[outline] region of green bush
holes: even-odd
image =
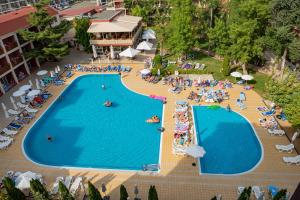
[[[286,199],[286,195],[287,191],[286,189],[281,189],[273,198],[273,200],[285,200]]]
[[[127,190],[126,189],[124,185],[122,184],[120,187],[120,200],[127,200],[128,196]]]
[[[230,73],[230,60],[228,56],[225,56],[223,62],[222,61],[222,66],[221,71],[224,76],[228,76]]]
[[[158,54],[154,56],[156,57],[153,58],[153,63],[154,67],[161,67],[162,63],[162,59],[161,55]]]

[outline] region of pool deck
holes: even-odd
[[[230,104],[232,109],[246,117],[251,123],[255,129],[259,138],[263,145],[264,152],[264,156],[260,165],[251,172],[241,175],[230,176],[210,175],[199,175],[198,167],[193,167],[191,164],[197,160],[190,157],[174,156],[172,153],[172,148],[174,124],[173,114],[176,100],[185,99],[191,90],[197,91],[195,88],[188,88],[179,94],[174,95],[168,92],[169,86],[160,84],[154,84],[143,81],[136,73],[144,66],[132,64],[133,69],[130,73],[122,75],[123,83],[130,89],[139,93],[148,95],[153,94],[166,96],[168,101],[165,107],[164,118],[164,122],[165,131],[163,135],[162,148],[161,150],[162,156],[161,170],[159,174],[152,174],[141,172],[125,172],[83,169],[63,169],[43,167],[34,164],[26,159],[22,152],[22,143],[24,136],[35,120],[24,127],[16,137],[14,142],[6,151],[0,151],[0,175],[4,175],[9,170],[24,172],[30,170],[42,174],[46,183],[50,187],[57,176],[65,176],[69,175],[78,176],[83,176],[85,180],[90,180],[99,187],[103,182],[107,184],[108,194],[114,199],[119,199],[119,188],[120,184],[125,184],[130,197],[134,198],[133,189],[135,184],[139,185],[140,197],[147,200],[148,190],[150,185],[155,185],[158,191],[159,199],[163,200],[190,199],[188,200],[211,199],[214,195],[221,194],[224,199],[236,199],[237,195],[236,188],[240,186],[258,185],[264,187],[266,194],[266,186],[272,184],[288,189],[289,192],[293,193],[300,179],[300,167],[293,165],[289,166],[282,162],[282,156],[295,156],[295,152],[290,154],[278,152],[275,148],[274,144],[289,144],[287,137],[282,137],[270,136],[265,129],[259,126],[258,120],[261,116],[255,107],[264,105],[260,96],[254,91],[245,91],[247,98],[246,104],[248,108],[242,111],[236,106],[235,101],[243,89],[235,84],[233,88],[228,90],[231,99],[220,104],[224,106]],[[47,101],[37,114],[37,119],[43,112],[71,81],[80,75],[85,74],[81,72],[76,72],[75,76],[68,80],[66,85],[62,86],[52,86],[47,90],[54,95]],[[1,102],[8,98],[4,96],[0,98]],[[5,125],[5,121],[1,119],[1,126]],[[193,105],[196,103],[189,102]]]

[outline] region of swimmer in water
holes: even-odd
[[[53,141],[51,136],[48,136],[47,138],[49,142],[52,142]]]
[[[105,85],[103,83],[101,86],[102,89],[105,89]]]

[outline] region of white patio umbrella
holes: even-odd
[[[4,103],[1,103],[2,107],[4,112],[5,118],[9,118],[9,113],[8,115],[7,109]]]
[[[157,75],[160,76],[160,69],[157,70]]]
[[[295,132],[292,137],[291,142],[294,142],[296,139],[300,134],[300,132]]]
[[[148,31],[144,31],[143,36],[142,34],[142,39],[144,39],[148,41],[150,39],[156,39],[156,38],[155,34],[152,33]]]
[[[30,85],[24,85],[20,87],[19,90],[21,91],[25,91],[29,90],[32,86]]]
[[[156,35],[155,31],[151,29],[148,29],[143,32],[148,32],[152,34]]]
[[[204,156],[206,152],[203,147],[195,145],[193,146],[188,147],[185,149],[185,153],[195,158],[199,158]]]
[[[21,174],[16,178],[15,183],[16,188],[20,189],[21,190],[30,188],[30,181],[33,179],[37,179],[41,181],[42,183],[42,176],[39,174],[34,173],[30,171],[29,171],[27,172],[26,172],[22,174]]]
[[[247,81],[252,80],[253,80],[254,77],[250,75],[242,75],[241,78],[246,81],[247,84]]]
[[[42,71],[38,71],[37,74],[39,76],[43,76],[47,74],[49,72],[46,70],[40,70]]]
[[[119,55],[123,57],[127,57],[132,58],[136,56],[136,55],[140,53],[140,51],[132,48],[130,47],[120,53]]]
[[[38,90],[41,89],[39,80],[37,79],[35,79],[36,83],[36,87]]]
[[[137,47],[138,50],[152,50],[153,44],[149,42],[145,41],[144,41],[140,43],[139,43]]]
[[[233,77],[238,78],[242,77],[242,74],[240,72],[234,71],[236,72],[232,72],[229,74]]]
[[[139,72],[143,75],[146,75],[152,72],[148,69],[144,69]]]
[[[25,91],[23,90],[17,90],[17,91],[13,93],[14,98],[15,97],[19,97],[25,94]]]
[[[40,94],[40,90],[34,90],[30,91],[27,95],[29,97],[33,97],[39,94]]]
[[[14,109],[17,110],[18,108],[16,105],[14,100],[12,96],[10,96],[10,100],[12,104]]]

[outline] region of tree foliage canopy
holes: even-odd
[[[74,200],[74,198],[70,193],[67,187],[60,181],[59,182],[59,190],[58,188],[59,194],[59,199],[62,200]]]
[[[90,43],[90,38],[91,34],[87,32],[88,29],[90,25],[89,19],[87,18],[76,18],[74,22],[75,26],[75,37],[78,43],[81,44],[86,52],[90,52],[92,51]]]
[[[90,182],[88,182],[88,191],[89,199],[92,200],[102,200],[102,197],[100,193],[96,187]]]

